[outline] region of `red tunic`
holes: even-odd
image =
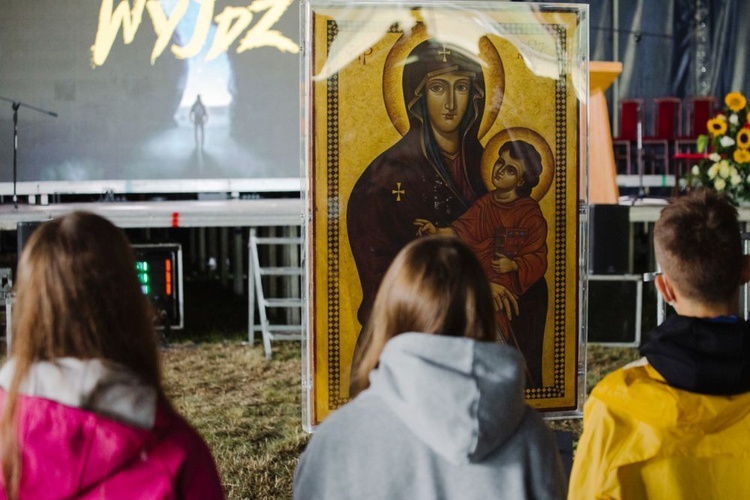
[[[480,261],[490,281],[503,285],[517,295],[525,293],[531,285],[543,277],[547,268],[547,225],[537,201],[529,197],[519,198],[509,203],[501,204],[494,200],[491,192],[477,201],[451,225],[459,237],[473,249]],[[496,253],[503,252],[518,265],[518,272],[500,273],[492,269],[491,262]]]
[[[541,361],[547,306],[547,289],[544,277],[547,267],[547,224],[537,201],[530,197],[522,197],[508,203],[500,203],[494,200],[491,192],[478,200],[462,215],[453,222],[452,227],[460,238],[470,246],[478,258],[490,281],[504,286],[518,297],[520,314],[509,322],[504,311],[498,311],[496,318],[504,338],[520,348],[526,357],[529,370],[530,385],[541,386]],[[497,254],[503,254],[514,261],[518,267],[517,271],[502,273],[495,271],[490,264]]]

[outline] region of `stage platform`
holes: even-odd
[[[17,208],[10,204],[0,205],[0,230],[15,230],[18,222],[44,221],[77,210],[87,210],[109,218],[115,225],[125,228],[190,227],[285,226],[300,226],[303,221],[303,200],[297,198],[268,199],[189,200],[175,201],[119,202],[103,202],[69,203],[42,205],[19,204]],[[629,200],[624,197],[619,203],[630,207],[629,214],[630,222],[655,222],[668,200],[655,198]],[[750,221],[750,207],[739,207],[739,220],[746,222]]]
[[[129,202],[97,202],[39,205],[19,204],[17,208],[12,204],[0,204],[0,230],[16,230],[18,222],[35,222],[48,220],[76,210],[85,210],[104,216],[120,227],[127,228],[204,227],[225,227],[300,226],[303,220],[303,202],[300,198],[282,199],[243,199]]]
[[[304,200],[297,198],[272,199],[187,200],[177,201],[110,202],[69,203],[42,205],[19,204],[17,208],[10,204],[0,205],[0,230],[16,230],[17,223],[44,221],[77,210],[87,210],[106,217],[120,227],[127,228],[202,227],[245,227],[298,226],[303,224]],[[621,199],[620,204],[630,206],[629,217],[631,223],[651,223],[655,222],[666,203],[666,199],[647,198],[634,200]],[[740,207],[739,212],[740,221],[750,222],[750,207]]]

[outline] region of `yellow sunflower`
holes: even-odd
[[[708,130],[713,137],[716,137],[724,134],[727,129],[727,125],[726,121],[718,117],[714,117],[707,122]]]
[[[744,109],[747,103],[746,99],[741,93],[737,92],[731,92],[726,95],[725,99],[725,103],[730,110],[737,112]]]
[[[739,148],[746,149],[750,148],[750,129],[742,128],[737,134],[736,139],[736,143]]]
[[[746,149],[739,148],[734,151],[733,156],[734,161],[738,163],[750,163],[750,152]]]

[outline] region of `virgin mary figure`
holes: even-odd
[[[466,211],[474,201],[487,192],[480,172],[483,149],[478,136],[485,105],[485,78],[479,57],[456,46],[433,38],[417,44],[404,60],[402,88],[409,124],[408,130],[399,141],[374,159],[363,172],[353,188],[348,201],[347,220],[348,236],[362,288],[363,298],[358,311],[358,320],[362,326],[366,325],[378,286],[388,267],[400,249],[417,236],[417,228],[412,224],[416,217],[428,217],[439,226],[447,226]]]

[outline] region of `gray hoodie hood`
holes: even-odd
[[[391,339],[382,352],[378,368],[371,373],[369,391],[381,398],[389,409],[423,442],[441,456],[455,464],[480,461],[509,439],[522,421],[527,410],[524,398],[524,362],[521,354],[513,348],[499,344],[477,341],[462,337],[451,337],[418,333],[405,333]]]

